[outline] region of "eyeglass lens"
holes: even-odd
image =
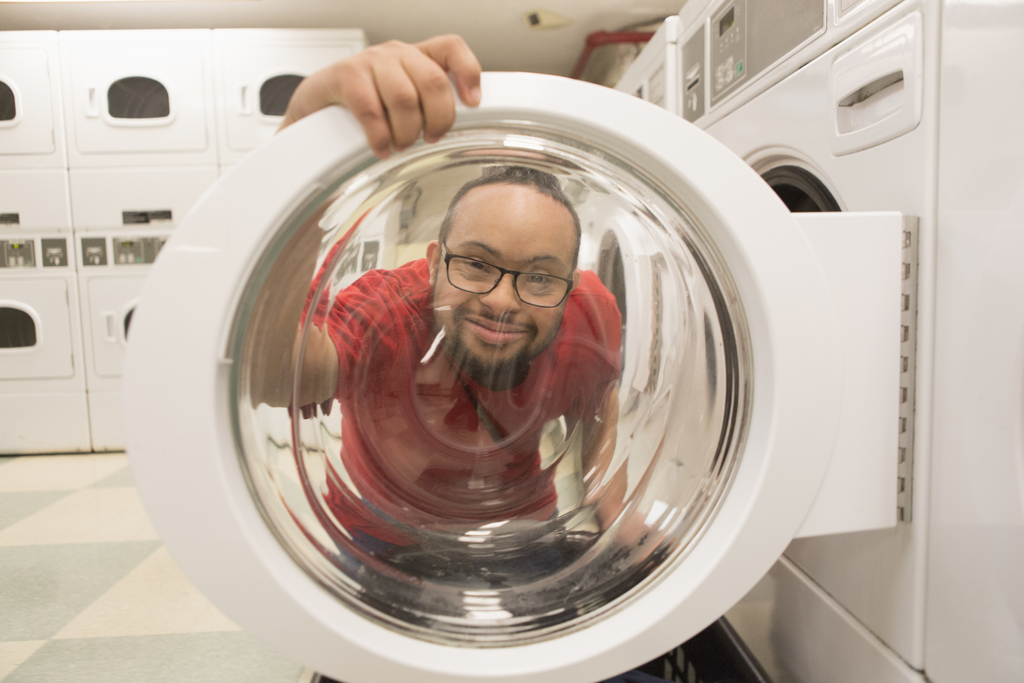
[[[484,262],[458,257],[451,257],[448,268],[448,277],[452,285],[462,290],[477,293],[485,293],[494,289],[503,274],[499,269]],[[516,275],[515,286],[520,298],[526,303],[539,306],[556,306],[563,300],[569,285],[561,279],[537,273],[520,273]]]

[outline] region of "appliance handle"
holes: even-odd
[[[97,88],[92,85],[86,87],[87,107],[86,112],[86,116],[90,118],[99,118],[99,109],[97,99]]]
[[[249,116],[253,113],[249,95],[249,88],[247,84],[243,83],[238,83],[236,87],[238,98],[239,114],[243,116]]]
[[[103,311],[100,315],[104,322],[105,341],[112,343],[118,343],[116,321],[116,317],[114,312],[110,311]]]

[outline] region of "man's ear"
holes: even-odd
[[[581,280],[581,272],[578,268],[573,271],[572,281],[573,279],[572,289],[576,289],[579,285]]]
[[[439,267],[440,251],[441,253],[440,244],[436,239],[428,243],[426,257],[428,264],[429,272],[431,281],[433,281],[436,276],[437,271]]]

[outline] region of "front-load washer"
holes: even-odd
[[[939,3],[906,1],[842,40],[834,40],[833,23],[840,25],[858,9],[829,5],[825,38],[777,35],[795,46],[790,56],[759,73],[752,73],[756,16],[776,3],[713,2],[702,19],[684,32],[679,42],[703,41],[708,64],[702,69],[707,107],[694,121],[750,164],[767,181],[794,212],[896,211],[919,218],[920,255],[917,299],[907,298],[904,338],[906,365],[900,388],[899,449],[899,472],[890,485],[898,492],[899,522],[895,529],[818,536],[794,541],[768,579],[729,614],[729,620],[781,680],[919,680],[925,665],[925,591],[930,435],[935,236],[938,24]],[[742,54],[746,54],[745,77],[735,73]],[[717,83],[718,74],[727,71],[738,81]],[[776,33],[786,34],[789,25],[773,23]],[[867,3],[860,15],[872,14]]]
[[[0,234],[0,405],[1,409],[0,452],[5,454],[90,451],[89,416],[85,392],[85,371],[78,301],[78,283],[71,235],[66,233],[4,233]]]
[[[136,305],[139,301],[145,280],[169,233],[167,229],[138,226],[111,231],[75,234],[80,286],[80,300],[89,411],[93,451],[123,451],[125,444],[121,387],[123,361]]]
[[[213,34],[213,52],[217,99],[217,127],[220,165],[226,166],[237,162],[247,153],[270,138],[279,127],[291,96],[300,81],[307,76],[365,48],[367,39],[360,29],[214,29]]]
[[[701,130],[649,103],[591,84],[528,74],[484,74],[482,106],[459,109],[455,127],[442,141],[377,161],[349,112],[333,107],[291,126],[233,168],[172,234],[151,274],[133,320],[124,381],[128,449],[139,488],[154,525],[183,569],[234,620],[313,669],[345,681],[597,681],[651,660],[706,627],[749,591],[813,517],[818,493],[833,469],[862,474],[860,464],[877,464],[858,493],[862,505],[828,512],[838,527],[843,514],[878,509],[872,528],[895,526],[903,286],[905,246],[914,229],[899,212],[797,219],[749,166]],[[514,307],[524,291],[544,311],[498,325],[472,303],[445,303],[422,260],[395,271],[407,246],[438,233],[448,202],[470,181],[533,177],[561,206],[579,205],[579,292],[555,270],[566,249],[533,255],[534,241],[495,247],[487,234],[458,242],[471,256],[428,244],[438,286],[483,293],[480,273],[501,273],[490,291]],[[296,375],[289,358],[314,355],[328,328],[338,349],[338,384],[313,401],[328,374]],[[471,354],[529,338],[542,340],[514,359],[475,362]],[[380,269],[353,279],[372,241]],[[395,307],[361,308],[384,292],[396,291]],[[850,448],[868,432],[887,448]],[[411,284],[389,291],[392,277]],[[549,387],[533,402],[530,387]]]

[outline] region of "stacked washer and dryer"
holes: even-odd
[[[0,33],[0,138],[4,142],[0,156],[0,252],[4,260],[1,281],[0,395],[5,406],[0,452],[13,453],[123,450],[125,444],[121,400],[121,368],[133,314],[150,267],[171,231],[223,171],[274,133],[293,90],[305,76],[366,46],[361,30],[234,29],[30,32]]]
[[[75,252],[70,211],[56,32],[0,33],[0,414],[4,425],[0,432],[0,453],[91,450]]]
[[[767,577],[726,616],[776,681],[921,681],[1018,680],[1024,675],[1024,584],[997,568],[1024,564],[1021,475],[1019,375],[1019,302],[1024,290],[1005,258],[987,278],[998,286],[978,292],[977,281],[991,267],[974,235],[998,243],[1013,243],[1022,223],[1020,207],[1012,208],[1022,185],[1020,134],[1007,117],[1020,106],[1020,78],[1004,83],[990,71],[992,59],[1024,58],[1024,15],[1019,9],[969,2],[862,0],[716,0],[692,3],[666,23],[618,86],[692,121],[746,160],[794,212],[895,210],[918,218],[920,243],[916,322],[904,328],[901,436],[897,481],[899,519],[896,528],[796,539]],[[983,362],[969,350],[984,333],[971,310],[988,309],[1003,334]],[[990,119],[983,132],[964,108],[969,100]],[[968,491],[960,484],[966,477],[988,483]],[[969,474],[983,460],[985,474]],[[976,603],[954,597],[965,590]],[[915,309],[912,295],[903,308]]]

